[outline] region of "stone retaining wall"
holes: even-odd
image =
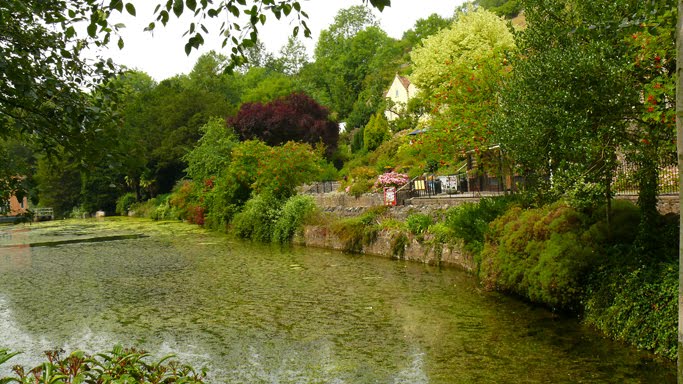
[[[383,205],[383,196],[378,193],[370,193],[357,197],[341,192],[332,192],[334,193],[314,194],[310,195],[315,199],[317,205],[327,212],[329,212],[341,217],[356,216],[368,208]],[[414,198],[406,200],[404,205],[399,205],[392,208],[392,215],[399,219],[405,219],[410,213],[417,212],[426,213],[440,209],[445,209],[467,203],[475,203],[479,201],[480,197],[434,197],[430,198]],[[669,214],[667,213],[679,214],[679,195],[660,195],[658,198],[658,209],[661,214]],[[637,203],[638,195],[617,195],[616,199],[628,200]]]
[[[676,214],[680,214],[680,210],[679,195],[659,195],[658,198],[658,205],[657,207],[659,212],[664,215],[669,213]],[[637,195],[619,195],[615,197],[617,199],[630,201],[635,204],[637,203],[638,197]]]
[[[448,265],[455,266],[471,271],[475,265],[471,256],[462,251],[461,246],[443,245],[433,246],[429,238],[421,239],[407,233],[408,240],[401,255],[394,254],[394,238],[399,234],[395,231],[384,230],[379,232],[376,239],[373,243],[362,248],[361,253],[396,259],[401,259],[420,262],[435,265]],[[335,192],[322,194],[312,195],[318,205],[328,212],[341,217],[357,216],[368,208],[383,205],[383,197],[379,194],[365,194],[357,198],[344,193]],[[453,197],[449,198],[411,199],[409,205],[392,207],[390,211],[391,216],[399,220],[403,220],[412,213],[423,213],[428,214],[436,210],[448,208],[470,202],[478,201],[477,197]],[[295,237],[295,243],[306,246],[339,250],[345,250],[342,242],[330,228],[323,226],[305,226],[303,236]],[[671,213],[679,214],[679,199],[677,195],[664,195],[659,197],[658,209],[663,214]],[[637,196],[621,195],[616,198],[637,202]]]
[[[443,265],[456,266],[469,271],[473,270],[474,266],[473,258],[461,250],[461,246],[453,245],[440,245],[435,247],[430,244],[429,237],[420,242],[415,236],[408,235],[408,240],[403,250],[403,255],[394,255],[394,239],[399,232],[384,230],[379,232],[376,239],[372,244],[363,247],[361,253],[389,258],[420,262],[432,265]],[[303,235],[296,238],[295,243],[306,246],[339,250],[345,250],[342,242],[329,227],[321,226],[305,226]]]

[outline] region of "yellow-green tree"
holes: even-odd
[[[481,9],[470,9],[458,15],[455,22],[449,27],[424,40],[420,47],[415,48],[411,56],[414,66],[411,79],[423,93],[432,117],[428,123],[430,129],[416,143],[416,148],[423,156],[442,163],[446,163],[472,149],[476,150],[487,145],[490,137],[489,120],[497,108],[497,94],[503,79],[510,73],[505,54],[515,48],[514,38],[505,21],[491,12]]]
[[[371,117],[363,132],[363,139],[365,148],[369,151],[372,151],[378,148],[382,143],[390,138],[388,122],[380,112]]]

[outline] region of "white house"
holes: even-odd
[[[398,113],[405,109],[409,100],[416,96],[419,90],[414,84],[412,84],[408,78],[401,76],[397,73],[389,89],[385,94],[385,97],[393,101],[393,106],[385,111],[385,115],[388,121],[396,120],[399,116]]]

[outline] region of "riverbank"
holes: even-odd
[[[670,214],[657,218],[658,231],[644,239],[639,237],[639,211],[630,201],[615,200],[611,226],[605,222],[601,210],[579,211],[561,203],[539,208],[523,208],[510,197],[496,200],[485,199],[478,203],[459,201],[456,207],[433,204],[389,209],[379,215],[372,213],[374,208],[362,207],[368,198],[355,201],[356,206],[349,206],[349,200],[340,208],[326,206],[322,210],[337,218],[327,226],[306,226],[298,242],[307,246],[324,247],[439,265],[452,265],[468,271],[478,277],[485,288],[514,294],[557,311],[572,313],[610,337],[650,351],[672,360],[676,358],[677,281],[677,216]],[[328,197],[315,197],[318,204],[327,204]]]
[[[27,245],[9,248],[12,254],[0,268],[0,344],[22,353],[8,363],[35,366],[43,361],[42,351],[49,348],[82,349],[88,354],[110,350],[113,345],[133,346],[150,351],[152,363],[170,352],[197,369],[208,368],[208,383],[282,382],[413,383],[446,384],[452,383],[639,382],[675,383],[675,366],[603,338],[571,317],[563,316],[496,292],[484,291],[473,276],[454,268],[444,268],[306,247],[290,247],[246,241],[176,221],[113,218],[62,221],[18,226],[6,237],[0,237],[0,245]],[[38,245],[50,240],[59,246]]]
[[[395,207],[369,206],[377,201],[377,195],[363,196],[357,199],[335,193],[316,196],[296,195],[284,200],[268,194],[261,194],[248,201],[239,211],[224,219],[197,209],[189,209],[172,202],[179,200],[176,196],[159,200],[159,205],[148,205],[139,210],[154,218],[179,218],[222,231],[228,231],[239,237],[263,242],[290,243],[443,266],[453,266],[468,271],[480,280],[482,288],[511,294],[560,312],[579,317],[608,336],[673,360],[676,356],[677,270],[677,219],[671,214],[655,218],[658,230],[641,237],[640,210],[628,201],[614,200],[610,225],[605,219],[604,208],[598,207],[578,209],[561,202],[539,207],[528,206],[520,195],[478,199],[459,199],[457,206],[435,204]]]

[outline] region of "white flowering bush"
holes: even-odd
[[[410,181],[408,175],[400,173],[394,172],[390,172],[379,175],[378,178],[373,187],[373,189],[378,190],[382,190],[386,187],[394,187],[398,188],[406,184]]]

